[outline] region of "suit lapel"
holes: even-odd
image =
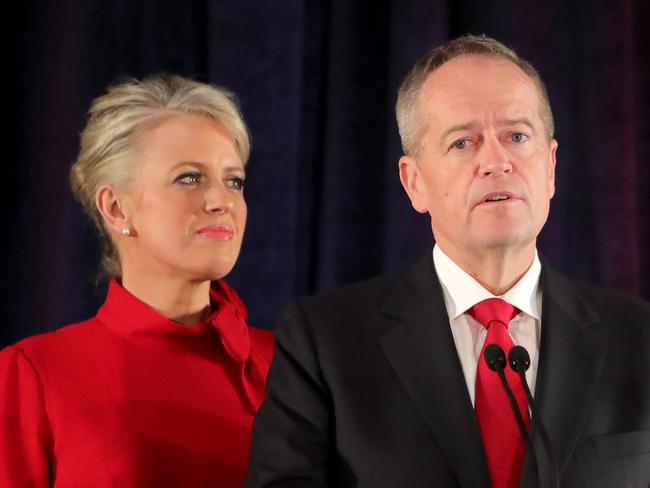
[[[383,334],[378,340],[398,378],[427,424],[462,487],[488,487],[490,483],[480,435],[451,332],[441,288],[434,270],[430,254],[397,284],[383,307],[382,312],[399,320],[398,324]]]
[[[539,412],[550,437],[559,474],[564,472],[586,421],[590,406],[595,397],[604,366],[607,347],[601,335],[601,329],[598,317],[568,280],[544,263],[542,278],[543,295],[540,355],[535,396]],[[524,480],[532,480],[532,466],[529,455],[524,471]],[[544,452],[539,435],[534,435],[535,446],[539,454]]]

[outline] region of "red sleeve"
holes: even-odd
[[[48,465],[48,448],[51,444],[51,435],[44,407],[42,386],[36,371],[32,363],[19,347],[11,346],[0,351],[0,486],[5,487],[29,486],[37,488],[50,486],[50,471]]]

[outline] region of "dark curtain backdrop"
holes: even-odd
[[[104,287],[93,284],[99,252],[95,234],[68,190],[67,178],[90,101],[120,77],[172,71],[227,87],[237,92],[254,138],[248,184],[249,221],[241,258],[228,280],[245,297],[252,323],[270,329],[282,304],[314,291],[405,267],[432,246],[428,220],[413,211],[399,184],[397,170],[400,149],[393,111],[396,88],[410,66],[432,46],[464,33],[485,33],[504,41],[533,62],[547,82],[556,120],[558,141],[557,192],[539,246],[548,260],[575,279],[592,281],[650,299],[650,3],[645,0],[566,1],[406,0],[246,0],[242,1],[110,0],[13,2],[14,14],[4,13],[2,42],[5,49],[2,204],[3,240],[1,345],[92,316],[103,298]]]

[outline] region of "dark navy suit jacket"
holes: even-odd
[[[347,286],[314,296],[289,306],[281,318],[269,377],[267,398],[255,421],[247,487],[468,487],[490,487],[489,477],[478,427],[450,330],[441,289],[430,254],[406,273]],[[550,438],[563,487],[650,487],[650,303],[592,286],[577,286],[543,262],[542,277],[543,300],[540,353],[535,399]],[[530,451],[525,461],[521,486],[537,486]],[[543,452],[540,434],[533,423],[532,434],[537,451]]]

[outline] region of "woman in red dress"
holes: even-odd
[[[232,96],[224,90],[175,76],[161,76],[119,84],[94,101],[81,140],[80,154],[71,171],[71,187],[104,238],[103,268],[111,278],[107,298],[93,319],[24,340],[0,352],[0,487],[131,487],[192,486],[237,487],[243,483],[253,418],[263,398],[265,380],[272,353],[272,334],[246,325],[246,308],[236,293],[222,281],[237,261],[246,222],[246,206],[243,194],[245,167],[250,148],[247,130]]]

